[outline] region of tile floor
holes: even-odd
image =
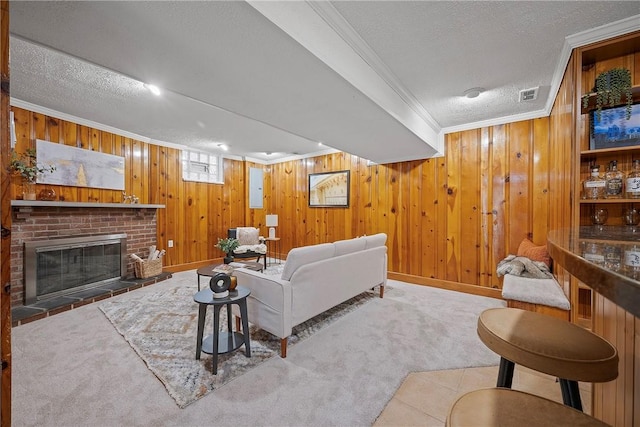
[[[376,421],[373,426],[443,426],[450,407],[458,396],[470,391],[482,388],[495,387],[498,371],[498,366],[488,367],[410,373],[405,379]],[[555,401],[562,402],[560,387],[554,377],[516,365],[512,388],[541,396]],[[590,415],[591,411],[591,385],[580,383],[580,389],[584,412]]]

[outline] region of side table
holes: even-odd
[[[279,256],[280,248],[280,242],[281,238],[277,237],[273,237],[273,238],[268,237],[264,239],[267,242],[274,242],[275,250],[276,248],[276,252]],[[271,243],[267,243],[268,247],[267,256],[267,258],[269,258],[268,254],[273,252],[272,248],[271,247]],[[280,264],[280,259],[278,256],[278,260],[277,264]],[[271,258],[275,259],[276,258],[272,256]]]
[[[194,301],[199,304],[198,322],[196,348],[196,360],[200,360],[201,351],[213,355],[212,370],[213,375],[217,374],[217,368],[218,354],[224,354],[236,350],[244,344],[246,357],[251,357],[250,340],[246,300],[250,293],[249,289],[239,286],[234,291],[230,291],[229,296],[222,298],[213,298],[213,293],[208,287],[198,292],[194,296]],[[238,331],[233,332],[231,314],[231,304],[238,304],[241,313],[242,329],[242,334]],[[213,323],[213,334],[203,339],[204,326],[206,314],[206,310],[208,306],[213,306],[214,310]],[[226,306],[228,331],[220,331],[219,316],[222,306]]]

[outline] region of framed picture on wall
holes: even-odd
[[[600,149],[615,148],[629,146],[640,145],[640,104],[632,104],[631,116],[627,121],[626,116],[626,106],[614,107],[616,108],[602,109],[600,119],[594,110],[590,112],[591,127],[590,136],[590,149]]]
[[[344,171],[330,172],[309,174],[308,181],[308,203],[310,207],[349,207],[350,185],[350,171],[346,170]]]

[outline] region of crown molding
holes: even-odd
[[[571,49],[602,41],[636,31],[640,30],[640,15],[635,15],[630,17],[578,33],[573,35],[567,36],[565,40]]]

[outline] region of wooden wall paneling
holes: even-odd
[[[182,182],[179,154],[177,150],[165,148],[170,155],[167,160],[166,165],[166,204],[165,208],[166,216],[166,221],[162,226],[167,240],[174,240],[174,248],[167,249],[166,260],[166,265],[178,265],[182,263],[183,259],[181,253],[184,248],[179,227],[180,212],[182,209],[181,205],[180,190]]]
[[[166,167],[165,147],[156,145],[149,145],[149,163],[149,171],[148,175],[149,189],[149,196],[148,203],[153,204],[161,204],[166,205],[166,189],[165,191],[166,180],[164,179]],[[172,248],[168,248],[165,225],[166,221],[166,209],[157,209],[156,214],[156,241],[159,248],[166,251],[163,261],[163,266],[167,266],[168,260],[167,256]]]
[[[408,207],[408,215],[407,228],[409,247],[407,255],[408,268],[406,273],[419,276],[423,276],[423,263],[422,258],[424,254],[422,233],[428,234],[427,229],[422,230],[422,218],[426,213],[423,204],[422,190],[424,184],[422,172],[423,166],[426,168],[425,162],[414,161],[409,163],[409,173],[407,181],[407,186],[409,190],[407,203]]]
[[[531,130],[530,121],[522,121],[508,124],[509,152],[509,211],[508,220],[510,253],[516,253],[519,245],[525,237],[533,238],[530,234],[532,229],[530,221],[531,209],[529,189],[530,177],[530,160]],[[546,242],[546,232],[544,236],[532,236],[540,244]]]
[[[493,265],[492,248],[492,214],[491,212],[493,193],[491,185],[492,181],[491,169],[492,155],[491,149],[492,147],[490,140],[488,128],[483,128],[479,130],[480,133],[478,142],[479,148],[480,175],[479,186],[480,191],[478,208],[480,213],[480,234],[479,238],[481,250],[479,252],[479,286],[491,287],[494,274],[491,267]]]
[[[447,233],[448,205],[447,201],[448,195],[447,176],[448,172],[447,167],[447,157],[443,156],[435,159],[436,163],[435,173],[436,177],[436,204],[435,208],[436,216],[435,227],[436,231],[435,236],[436,240],[435,243],[437,262],[437,278],[442,279],[446,278],[447,266],[447,256],[446,258],[448,244],[447,239]],[[450,145],[451,136],[446,134],[445,139],[446,148]],[[449,149],[445,148],[445,153]]]
[[[278,222],[278,226],[276,230],[276,235],[280,234],[281,240],[281,250],[283,249],[282,238],[284,238],[286,247],[292,245],[296,238],[300,235],[297,226],[300,220],[298,215],[296,215],[296,208],[300,202],[298,197],[300,193],[288,190],[298,188],[298,180],[307,178],[298,176],[303,172],[300,165],[305,161],[289,161],[284,164],[280,171],[283,174],[278,176],[278,191],[281,201],[277,206]],[[319,224],[318,232],[326,233],[326,218],[321,218]],[[315,208],[320,213],[323,209]]]
[[[359,196],[358,205],[360,210],[359,219],[360,223],[358,229],[358,235],[367,234],[376,234],[378,231],[371,226],[372,212],[372,187],[373,181],[372,176],[373,166],[366,165],[366,162],[362,161],[359,166],[357,178],[359,182]]]
[[[632,425],[634,417],[634,401],[640,395],[634,394],[634,356],[633,358],[635,343],[635,317],[622,309],[618,308],[617,314],[620,321],[618,327],[618,334],[624,342],[624,350],[618,347],[618,351],[624,354],[623,362],[624,366],[624,382],[618,381],[617,394],[624,403],[617,406],[623,406],[619,412],[619,419],[621,419],[621,425]]]
[[[506,257],[511,249],[507,245],[510,233],[507,222],[507,205],[508,199],[507,187],[508,165],[506,129],[504,125],[492,126],[489,136],[491,143],[491,179],[492,207],[491,211],[492,215],[492,256],[494,260],[498,262]]]
[[[447,166],[447,194],[446,199],[447,210],[446,235],[447,239],[446,260],[447,266],[446,271],[446,275],[443,279],[454,282],[460,282],[460,251],[461,243],[460,228],[461,226],[459,196],[461,163],[460,146],[460,133],[451,136],[446,152]]]
[[[354,237],[354,213],[360,209],[356,206],[359,206],[357,179],[354,178],[357,173],[357,164],[354,170],[352,166],[352,156],[346,153],[343,153],[341,165],[341,170],[350,170],[349,191],[349,208],[344,209],[341,216],[340,212],[336,212],[337,219],[340,219],[342,223],[342,227],[339,231],[342,236],[342,239],[347,238]]]
[[[358,156],[350,155],[347,159],[349,163],[345,167],[351,171],[351,180],[352,190],[350,206],[352,207],[350,214],[351,216],[349,225],[347,229],[346,235],[352,237],[364,235],[362,217],[363,210],[361,206],[362,201],[361,190],[362,190],[360,186],[361,182],[359,178],[362,169],[366,167]],[[356,205],[358,209],[353,209]]]
[[[549,133],[549,118],[541,118],[533,120],[533,149],[531,159],[532,163],[530,180],[531,184],[531,205],[532,215],[531,220],[534,239],[540,242],[540,244],[546,243],[546,237],[549,230],[549,176],[550,172],[549,165],[550,160]]]
[[[6,229],[10,231],[12,224],[10,202],[12,198],[11,177],[7,170],[10,160],[10,130],[8,125],[10,121],[10,85],[9,50],[9,4],[8,0],[1,0],[0,6],[0,145],[0,212],[3,235]],[[0,290],[0,358],[6,366],[1,369],[0,386],[0,426],[7,427],[12,426],[11,407],[11,386],[12,364],[11,333],[11,295],[5,286],[10,283],[11,258],[10,254],[11,238],[7,236],[3,236],[0,241],[0,275],[1,279]]]
[[[395,230],[389,226],[390,222],[389,217],[389,187],[388,183],[390,173],[388,165],[377,165],[376,188],[375,206],[376,206],[374,222],[376,228],[387,233],[388,263],[390,271],[397,271],[398,261],[396,253],[397,249],[397,244]]]
[[[378,194],[380,191],[380,180],[379,178],[381,167],[380,165],[371,165],[369,168],[369,209],[367,221],[367,226],[371,234],[381,233],[385,233],[388,231],[379,226],[378,219],[378,203],[379,205]],[[389,236],[387,233],[387,249],[389,246]],[[387,251],[388,258],[391,258],[390,254]]]
[[[196,217],[192,218],[196,226],[196,251],[193,258],[189,258],[191,259],[199,261],[210,259],[211,248],[218,241],[210,242],[208,238],[208,222],[209,212],[208,187],[214,184],[201,183],[197,183],[195,197],[196,197],[195,211]]]
[[[437,170],[438,158],[421,161],[419,169],[420,175],[414,179],[420,179],[420,186],[418,212],[418,218],[419,228],[415,231],[420,240],[419,252],[420,258],[418,261],[420,266],[420,270],[413,274],[431,278],[435,278],[437,274],[437,267],[438,253],[437,238],[438,234],[437,225],[437,221],[438,179]]]
[[[593,300],[593,316],[592,329],[596,334],[601,335],[604,328],[604,317],[601,315],[604,311],[604,305],[605,299],[597,296]],[[592,387],[592,415],[598,414],[602,414],[604,401],[603,399],[604,383],[594,383]],[[573,308],[573,302],[572,305],[572,317],[574,317]]]
[[[481,154],[480,129],[462,132],[460,140],[460,178],[458,192],[458,200],[460,215],[459,249],[458,268],[460,281],[468,284],[479,285],[480,277],[480,238],[481,234],[480,219],[480,193],[482,189],[480,178]]]
[[[393,260],[393,264],[394,271],[399,271],[403,272],[407,271],[406,261],[404,256],[406,252],[406,233],[403,229],[403,223],[401,215],[402,193],[399,182],[402,175],[402,163],[387,164],[388,179],[387,183],[388,195],[387,207],[388,223],[389,229],[392,235],[392,246],[394,255]]]

